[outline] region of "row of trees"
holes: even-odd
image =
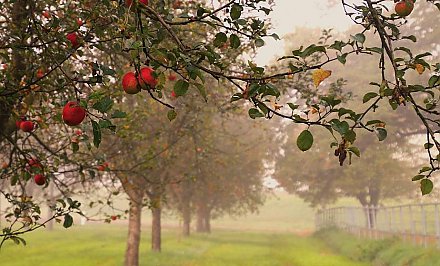
[[[43,226],[47,221],[61,218],[65,228],[72,224],[71,211],[82,214],[80,204],[70,197],[75,194],[86,194],[98,188],[116,189],[119,180],[132,201],[130,224],[139,224],[141,204],[146,198],[153,213],[155,228],[159,228],[162,203],[167,191],[177,198],[181,189],[169,189],[170,184],[188,183],[182,193],[194,197],[179,207],[188,216],[184,206],[193,206],[201,215],[199,226],[209,228],[209,216],[224,213],[224,208],[214,207],[218,199],[200,200],[212,195],[206,191],[217,191],[218,196],[235,190],[236,186],[214,185],[204,181],[210,175],[229,180],[223,173],[238,175],[239,170],[223,170],[217,174],[205,170],[240,161],[224,155],[214,167],[213,151],[225,151],[209,141],[221,140],[226,147],[250,140],[257,130],[246,131],[244,138],[227,134],[237,124],[234,116],[220,119],[233,106],[223,101],[227,94],[235,104],[244,104],[251,118],[272,118],[276,116],[304,127],[296,140],[296,147],[305,152],[325,138],[334,139],[331,150],[336,149],[334,155],[327,152],[335,165],[346,165],[350,158],[366,151],[361,132],[373,133],[381,142],[388,137],[386,123],[375,116],[374,111],[389,105],[408,128],[418,128],[402,109],[405,105],[420,123],[426,138],[425,147],[428,163],[413,180],[419,182],[424,195],[433,189],[432,175],[439,169],[439,124],[437,108],[440,66],[428,51],[412,52],[410,42],[417,42],[418,38],[401,31],[407,20],[389,11],[393,2],[366,0],[356,5],[342,1],[342,7],[360,29],[349,38],[334,40],[325,37],[321,42],[296,48],[280,60],[286,67],[270,69],[242,60],[243,52],[264,45],[264,38],[279,38],[269,31],[269,24],[263,17],[271,12],[271,0],[196,1],[184,2],[174,0],[142,1],[96,1],[92,0],[58,1],[49,0],[39,1],[17,0],[0,2],[0,53],[2,64],[0,94],[0,133],[1,159],[4,163],[1,178],[4,184],[1,191],[13,207],[6,215],[10,222],[0,235],[5,240],[23,241],[19,235]],[[337,68],[330,72],[333,63],[348,64],[354,58],[361,61],[364,55],[377,61],[370,81],[374,88],[362,95],[363,106],[343,103],[347,95],[341,90],[344,80],[335,81],[329,90],[322,90],[326,79],[339,73]],[[40,220],[40,202],[33,200],[26,189],[32,181],[55,187],[52,217],[45,221]],[[88,117],[77,127],[65,125],[61,110],[66,103],[74,101]],[[118,80],[128,71],[134,71],[134,82],[139,95],[125,95]],[[242,177],[252,179],[262,169],[254,164],[263,160],[261,151],[254,158],[245,160],[250,173]],[[241,200],[243,194],[254,195],[260,187],[253,185],[235,192],[232,199]],[[184,160],[178,164],[191,168],[177,174],[171,166],[178,158],[193,158],[192,164]],[[426,2],[432,11],[440,6],[439,1],[427,0],[416,2],[416,10],[421,2]],[[192,193],[190,179],[199,180],[200,195]],[[410,77],[415,70],[428,73],[421,79],[412,81]],[[263,138],[248,144],[259,149],[265,146]],[[139,74],[147,66],[155,72],[147,78]],[[97,170],[106,167],[107,160],[116,165],[104,174]],[[312,128],[327,129],[325,137],[314,134]],[[182,139],[194,144],[195,150],[180,145]],[[138,230],[134,226],[129,238],[136,242]],[[220,204],[239,213],[233,202]],[[16,122],[28,121],[25,127],[16,128]],[[253,210],[259,201],[254,200],[247,207]],[[153,239],[160,239],[160,232],[153,230]],[[221,131],[220,122],[230,120]],[[292,95],[297,99],[304,98],[305,102],[294,102]],[[200,103],[208,100],[208,105],[202,108]],[[205,142],[208,148],[198,145]]]

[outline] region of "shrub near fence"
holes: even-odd
[[[380,239],[392,236],[399,236],[405,241],[424,246],[433,245],[440,247],[440,203],[432,203],[428,204],[413,204],[385,207],[379,206],[357,207],[340,207],[317,211],[315,219],[317,230],[331,227],[336,227],[362,237],[368,237],[374,239]]]

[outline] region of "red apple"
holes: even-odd
[[[20,129],[21,124],[23,121],[22,120],[18,120],[17,122],[16,120],[16,125],[17,129]]]
[[[414,1],[412,0],[402,0],[396,4],[395,7],[395,11],[399,16],[404,17],[408,16],[413,10],[414,6]]]
[[[173,7],[174,9],[178,9],[181,8],[182,2],[180,0],[176,0],[175,2],[174,0]]]
[[[124,91],[128,94],[135,94],[139,92],[140,92],[140,87],[138,86],[138,82],[134,72],[129,72],[125,74],[122,79],[122,86]]]
[[[43,68],[39,68],[36,73],[36,77],[39,79],[41,79],[45,74],[45,70]]]
[[[174,90],[171,92],[171,97],[173,98],[177,98],[177,96]]]
[[[22,121],[20,124],[20,129],[25,132],[29,132],[33,131],[34,127],[34,123],[31,121]]]
[[[40,174],[38,174],[34,176],[34,180],[37,185],[41,186],[45,184],[46,183],[46,179],[44,175]]]
[[[82,20],[78,18],[76,21],[77,24],[80,28],[83,24],[83,21]]]
[[[177,78],[176,74],[172,73],[170,73],[168,77],[168,80],[171,81],[175,81]]]
[[[140,86],[144,89],[153,88],[157,85],[157,81],[155,77],[153,75],[154,71],[152,68],[148,67],[143,67],[145,68],[140,69],[139,77],[138,78]]]
[[[34,158],[32,158],[28,160],[28,165],[27,170],[33,171],[40,170],[43,168],[43,167],[40,162],[36,159]]]
[[[42,12],[43,18],[44,16],[47,20],[48,19],[50,18],[50,14],[49,11],[44,11]]]
[[[114,220],[112,221],[117,220],[117,216],[113,215],[111,216],[111,220]]]
[[[75,126],[80,124],[84,119],[86,115],[86,112],[84,108],[80,106],[77,102],[71,101],[66,104],[63,109],[62,116],[63,120],[67,125],[71,126]]]
[[[72,33],[67,34],[66,38],[69,40],[73,48],[77,48],[79,45],[79,40],[78,36],[76,32],[72,32]]]
[[[103,165],[99,165],[97,168],[98,171],[105,171],[106,167]]]
[[[133,1],[131,0],[125,0],[125,4],[127,8],[131,8],[133,4]],[[138,0],[136,1],[142,5],[148,5],[148,2],[150,1],[146,0]]]

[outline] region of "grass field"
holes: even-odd
[[[150,245],[150,216],[148,210],[144,210],[143,221],[143,230],[141,248],[141,265],[158,266],[232,266],[236,265],[263,266],[346,266],[369,265],[353,261],[332,251],[322,240],[308,236],[314,229],[314,210],[297,197],[283,193],[277,193],[276,197],[271,197],[261,209],[259,213],[236,218],[226,217],[212,221],[213,231],[211,235],[193,235],[189,238],[183,238],[178,229],[179,221],[173,215],[165,215],[164,220],[163,251],[159,254],[154,254],[149,251]],[[118,221],[111,224],[88,224],[84,226],[76,225],[72,228],[66,229],[58,227],[53,231],[39,230],[24,236],[28,243],[27,247],[19,246],[9,243],[0,251],[0,266],[70,266],[103,266],[122,265],[125,248],[126,234],[126,221]]]
[[[221,230],[215,232],[211,235],[194,235],[189,238],[181,238],[176,230],[169,229],[164,232],[163,250],[162,254],[154,254],[149,251],[149,238],[148,233],[144,231],[141,247],[141,265],[162,266],[225,266],[243,265],[256,266],[353,266],[369,265],[353,261],[333,252],[320,240],[310,237],[300,237],[290,233],[257,233],[236,231],[232,232]],[[95,266],[101,265],[103,266],[122,265],[125,246],[126,227],[114,225],[89,225],[82,227],[77,227],[67,230],[59,228],[51,232],[39,231],[27,235],[28,246],[24,247],[9,243],[0,251],[0,265],[5,266]]]

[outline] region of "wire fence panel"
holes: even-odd
[[[321,210],[316,213],[315,221],[317,230],[330,227],[336,227],[361,237],[368,237],[374,239],[380,239],[392,236],[399,236],[405,241],[420,245],[427,246],[435,245],[440,248],[440,210],[439,203],[431,203],[427,204],[414,204],[394,206],[341,207]]]

